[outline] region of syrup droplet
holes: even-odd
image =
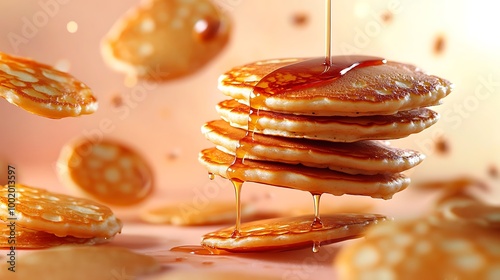
[[[321,245],[321,242],[315,241],[313,241],[313,245],[312,250],[314,253],[318,253],[320,249]]]
[[[209,172],[208,174],[208,178],[211,180],[214,180],[215,179],[215,175],[213,173]]]

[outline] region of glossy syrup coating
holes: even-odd
[[[345,73],[339,78],[325,80],[307,87],[300,87],[284,91],[268,92],[264,89],[258,91],[259,101],[253,103],[252,108],[282,113],[324,116],[342,116],[391,115],[397,112],[423,107],[435,105],[452,91],[453,85],[447,80],[424,73],[421,69],[409,64],[388,61],[377,65],[369,64],[365,67],[348,67],[339,70]],[[250,104],[250,99],[255,97],[254,88],[260,83],[261,88],[267,86],[262,80],[268,74],[290,65],[306,62],[312,60],[305,58],[288,58],[257,61],[231,69],[219,77],[219,88],[222,93],[248,105]],[[356,64],[357,56],[341,56],[335,57],[343,66],[347,65],[346,61]],[[282,76],[284,79],[294,81],[305,73],[297,72]],[[306,80],[310,75],[306,71]]]
[[[17,197],[15,210],[14,214],[17,216],[16,224],[20,226],[28,229],[50,233],[60,237],[71,236],[82,238],[91,238],[98,237],[107,238],[112,237],[121,232],[122,226],[122,222],[116,218],[111,209],[105,206],[90,200],[51,192],[41,189],[20,184],[16,184],[15,187]],[[8,217],[12,214],[8,208],[8,188],[5,187],[0,190],[0,219],[7,221]]]
[[[69,74],[64,72],[59,71],[52,67],[27,58],[13,56],[0,52],[0,97],[4,98],[11,103],[22,108],[27,111],[44,117],[57,119],[67,117],[74,117],[82,115],[94,113],[97,109],[98,105],[97,101],[89,87]]]

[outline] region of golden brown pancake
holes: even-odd
[[[440,100],[450,93],[453,86],[449,81],[435,76],[429,75],[412,65],[389,61],[381,65],[355,68],[349,71],[340,78],[313,88],[300,89],[287,91],[286,94],[267,94],[257,109],[292,114],[298,114],[322,116],[350,116],[373,115],[391,115],[397,112],[440,104]],[[305,58],[289,58],[258,61],[231,69],[219,77],[219,89],[226,95],[248,105],[255,86],[269,73],[281,67],[306,60]],[[297,78],[293,73],[289,79]]]
[[[382,140],[402,138],[414,133],[418,133],[436,123],[439,118],[438,113],[426,108],[420,108],[407,111],[399,112],[392,115],[385,115],[353,117],[316,117],[288,114],[284,114],[266,111],[261,110],[251,115],[252,132],[296,138],[303,138],[323,140],[337,142],[352,142],[364,140]],[[250,107],[233,100],[227,100],[219,103],[216,108],[221,117],[235,127],[248,129]]]
[[[335,171],[325,168],[318,168],[264,161],[249,160],[245,159],[243,164],[239,163],[232,164],[234,160],[234,156],[225,153],[215,148],[212,148],[201,151],[199,158],[200,163],[204,165],[210,173],[221,176],[225,178],[229,178],[228,169],[230,167],[238,172],[239,179],[243,181],[260,183],[306,191],[313,193],[327,193],[335,195],[342,195],[346,194],[370,196],[376,198],[390,199],[396,193],[404,189],[408,186],[410,180],[403,175],[398,173],[392,174],[391,173],[372,175],[352,175]]]
[[[94,113],[98,107],[98,103],[91,89],[86,85],[68,73],[59,71],[53,67],[28,58],[13,56],[0,51],[0,97],[5,98],[9,102],[24,109],[25,110],[34,114],[49,118],[56,119],[67,117],[75,117]]]
[[[14,185],[16,192],[16,206],[14,211],[8,209],[8,187],[4,186],[0,191],[0,220],[7,222],[15,214],[16,218],[15,222],[17,226],[32,230],[41,231],[53,234],[60,237],[71,236],[81,238],[110,238],[121,232],[123,224],[114,214],[110,208],[87,199],[70,196],[52,192],[42,189],[19,184]]]
[[[212,248],[234,252],[282,251],[317,246],[359,237],[367,227],[380,221],[386,220],[384,216],[373,214],[341,214],[321,217],[322,226],[313,225],[314,216],[304,216],[281,218],[277,218],[251,222],[242,224],[239,233],[239,237],[231,237],[234,231],[234,227],[224,229],[204,235],[202,241],[202,245]]]
[[[151,194],[154,188],[154,179],[153,173],[149,165],[142,155],[137,151],[119,141],[108,139],[104,139],[100,141],[93,141],[83,137],[74,140],[65,145],[62,149],[58,161],[58,170],[59,176],[63,184],[91,198],[108,205],[123,206],[135,205],[147,199]]]
[[[431,223],[425,218],[392,222],[387,221],[371,227],[366,233],[364,238],[342,249],[337,256],[334,264],[340,280],[373,279],[494,279],[499,279],[500,249],[500,236],[497,230],[488,229],[478,226],[462,226],[452,222],[441,221],[438,225]]]
[[[231,30],[229,18],[212,1],[206,0],[181,1],[177,0],[168,1],[160,0],[145,0],[139,5],[131,9],[116,22],[102,40],[101,47],[101,53],[106,63],[114,69],[129,75],[158,82],[181,77],[197,72],[216,57],[222,50],[228,42]]]
[[[222,120],[207,122],[201,129],[206,138],[216,145],[218,149],[233,155],[240,144],[244,147],[246,153],[245,158],[258,160],[282,162],[292,164],[301,164],[312,167],[325,168],[351,174],[362,174],[371,175],[381,173],[397,173],[413,167],[420,163],[424,158],[423,154],[410,150],[391,147],[380,141],[372,141],[368,140],[351,143],[345,143],[303,139],[279,137],[255,133],[248,137],[244,136],[248,133],[244,130],[232,127],[226,122]]]

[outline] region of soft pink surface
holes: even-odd
[[[126,219],[124,232],[111,243],[156,256],[164,263],[167,269],[232,269],[268,271],[284,279],[332,279],[335,272],[331,265],[338,245],[326,246],[316,255],[308,249],[280,254],[232,256],[185,256],[192,261],[170,263],[176,256],[167,250],[174,246],[198,243],[202,234],[215,228],[179,228],[167,226],[153,226],[133,221],[142,208],[183,199],[195,204],[208,199],[233,199],[232,186],[220,180],[209,181],[205,170],[197,161],[198,150],[211,146],[200,133],[202,123],[217,118],[214,105],[225,97],[216,89],[218,76],[232,66],[267,58],[319,56],[324,54],[324,1],[258,0],[214,0],[232,16],[234,27],[230,44],[213,62],[189,77],[152,86],[140,83],[130,88],[124,84],[124,76],[108,68],[102,60],[99,49],[100,40],[119,16],[139,1],[134,0],[96,1],[19,0],[0,2],[0,50],[7,53],[30,57],[51,65],[69,65],[69,71],[93,89],[100,103],[99,109],[94,115],[58,120],[46,119],[26,112],[1,99],[0,108],[0,183],[5,183],[4,167],[7,162],[17,168],[17,182],[67,193],[72,192],[63,187],[56,174],[56,161],[62,146],[75,137],[112,137],[135,147],[151,164],[154,169],[157,189],[152,199],[135,208],[116,211]],[[355,53],[379,56],[416,64],[429,72],[448,79],[456,84],[456,89],[436,110],[442,114],[441,120],[429,130],[402,140],[394,141],[394,145],[421,150],[428,158],[409,174],[414,182],[455,177],[465,174],[488,180],[491,186],[498,186],[498,179],[487,174],[491,166],[500,167],[500,116],[499,57],[497,51],[500,45],[496,30],[500,20],[492,3],[485,1],[455,1],[452,6],[448,1],[438,2],[432,1],[333,1],[333,55]],[[284,210],[299,207],[312,207],[310,194],[249,184],[243,190],[243,200],[260,202],[262,206]],[[376,212],[398,217],[421,215],[436,194],[429,195],[413,190],[411,185],[408,190],[395,196],[391,201],[376,201]],[[38,22],[34,32],[23,36],[24,25],[44,12],[47,22]],[[450,153],[442,155],[433,146],[441,136],[449,142]],[[112,98],[121,94],[125,102],[123,112],[112,107]],[[351,199],[347,197],[336,198],[324,196],[322,204],[337,203]],[[293,25],[293,15],[306,15],[305,25]],[[435,41],[440,37],[444,38],[443,52],[435,53]],[[500,200],[500,191],[496,188],[486,198],[494,202]],[[76,33],[67,32],[67,25],[71,20],[79,24]],[[103,121],[113,123],[110,131],[102,132],[99,127]],[[48,16],[43,2],[58,6]],[[25,40],[16,45],[10,38],[19,35]],[[139,98],[133,94],[145,88],[148,94]],[[199,264],[205,260],[214,261],[213,265]]]

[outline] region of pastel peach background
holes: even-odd
[[[212,145],[200,134],[200,126],[206,121],[217,118],[213,105],[224,97],[216,88],[218,75],[233,66],[259,59],[298,56],[319,56],[324,54],[324,0],[213,0],[232,16],[234,30],[229,44],[211,63],[191,76],[157,85],[139,83],[131,87],[125,85],[123,75],[113,71],[105,65],[99,51],[100,40],[115,21],[130,7],[137,4],[137,0],[104,1],[52,0],[0,1],[0,51],[30,57],[48,64],[62,66],[93,89],[99,101],[99,109],[94,115],[58,120],[52,120],[33,115],[0,99],[0,163],[7,162],[17,168],[18,182],[69,193],[57,179],[55,164],[62,145],[76,137],[111,137],[133,146],[148,159],[154,169],[157,189],[153,198],[142,206],[181,199],[233,199],[233,188],[223,180],[209,181],[205,169],[197,163],[198,150]],[[500,169],[500,55],[499,19],[492,1],[421,1],[399,0],[373,1],[364,0],[352,1],[342,0],[333,2],[333,54],[355,53],[382,56],[392,60],[413,63],[432,73],[446,78],[455,83],[455,91],[436,110],[442,114],[441,121],[423,133],[393,142],[396,146],[417,149],[429,156],[422,164],[409,173],[415,183],[433,179],[444,179],[467,175],[485,180],[495,189],[485,196],[490,201],[500,201],[499,181],[488,174],[493,165]],[[310,194],[296,191],[249,184],[243,190],[243,199],[282,210],[292,207],[312,207]],[[376,201],[381,212],[397,216],[418,215],[432,197],[412,190],[395,195],[392,201]],[[434,147],[440,136],[449,143],[449,153],[439,154]],[[356,198],[324,196],[322,204],[342,203]],[[118,110],[112,104],[112,99],[120,94],[126,104]],[[27,20],[37,28],[33,33],[22,34]],[[78,24],[76,33],[70,33],[66,27],[71,20]],[[295,24],[293,18],[302,15],[307,16],[304,24]],[[19,44],[12,43],[12,33],[25,39]],[[56,7],[48,13],[44,3],[51,2]],[[110,122],[111,126],[104,131],[100,128],[101,122]],[[441,40],[442,51],[436,52],[436,42]]]

